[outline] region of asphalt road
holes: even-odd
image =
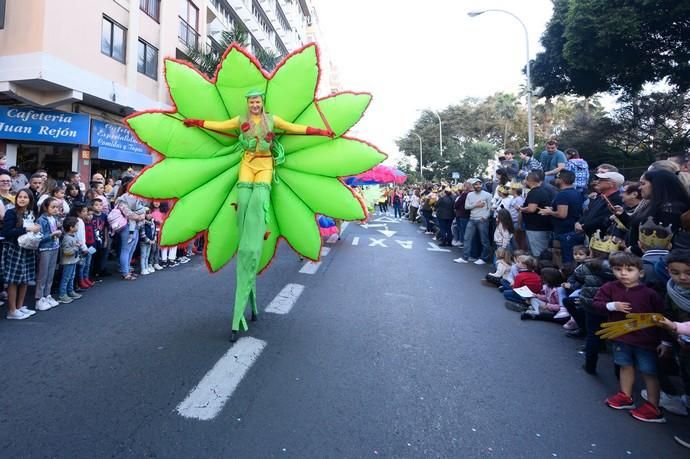
[[[413,224],[373,221],[374,227],[349,226],[312,275],[299,272],[303,265],[284,243],[270,270],[259,279],[258,298],[263,309],[288,283],[305,286],[289,314],[262,314],[246,335],[266,344],[215,418],[202,420],[180,416],[177,407],[233,345],[228,340],[234,284],[233,266],[210,276],[198,256],[191,263],[129,282],[109,280],[88,291],[82,300],[41,313],[26,321],[0,321],[0,458],[77,458],[138,457],[179,458],[349,457],[652,458],[687,457],[687,451],[673,442],[672,434],[690,435],[690,420],[669,415],[666,425],[648,425],[603,405],[604,398],[617,390],[609,356],[603,356],[599,377],[588,376],[580,369],[579,342],[565,339],[558,325],[520,321],[516,313],[506,310],[498,292],[479,283],[486,268],[451,263],[457,252],[437,251]]]

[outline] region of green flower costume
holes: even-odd
[[[206,234],[205,259],[211,272],[219,271],[237,253],[237,284],[232,331],[247,330],[245,312],[247,301],[252,305],[253,317],[257,314],[255,278],[271,261],[281,238],[303,257],[318,261],[321,248],[321,239],[315,213],[343,220],[363,220],[367,214],[352,191],[338,178],[364,172],[384,160],[386,156],[370,144],[344,135],[361,117],[372,99],[368,94],[342,93],[315,100],[319,74],[317,46],[312,43],[292,53],[269,75],[262,71],[256,60],[236,44],[228,49],[214,79],[210,81],[187,63],[166,59],[165,76],[175,108],[172,112],[153,111],[136,113],[127,118],[126,122],[140,140],[163,158],[144,170],[130,187],[130,192],[149,199],[176,199],[175,204],[163,224],[160,237],[160,246],[173,246],[192,239],[202,232]],[[272,183],[246,183],[239,180],[241,166],[246,165],[245,156],[252,146],[241,129],[226,131],[184,125],[184,119],[221,121],[247,116],[247,92],[258,89],[264,95],[264,111],[279,115],[284,122],[331,131],[334,137],[295,135],[277,131],[273,125],[266,127],[276,135],[270,139],[273,156]],[[255,142],[266,141],[262,130]]]

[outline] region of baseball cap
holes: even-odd
[[[478,183],[476,182],[482,183],[480,179],[478,178],[473,178],[469,180],[471,184],[473,184]]]
[[[617,172],[604,172],[602,173],[598,173],[597,172],[596,177],[600,179],[604,179],[613,181],[617,186],[621,186],[625,181],[625,179],[623,175]]]

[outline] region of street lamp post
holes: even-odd
[[[510,15],[520,23],[524,31],[525,36],[526,54],[526,67],[527,89],[528,130],[528,139],[529,147],[534,151],[534,131],[532,115],[532,93],[530,67],[529,38],[526,26],[522,20],[516,15],[509,11],[501,9],[487,9],[483,10],[471,11],[466,14],[471,17],[475,17],[487,12],[501,12]]]
[[[422,140],[420,136],[415,132],[411,133],[416,136],[418,138],[419,142],[419,152],[420,160],[419,158],[420,177],[423,182],[423,168],[422,161],[423,157]]]
[[[439,124],[439,145],[440,155],[442,158],[443,154],[442,132],[442,121],[439,113],[433,110],[429,109],[417,109],[417,111],[424,112],[422,111],[427,111],[432,113],[437,117]]]

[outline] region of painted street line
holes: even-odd
[[[289,313],[292,308],[297,301],[304,290],[305,286],[298,284],[287,284],[278,294],[266,308],[265,313],[285,314]]]
[[[321,250],[321,257],[323,257],[327,256],[330,252],[331,249],[328,247],[322,247]]]
[[[267,343],[251,337],[242,337],[235,343],[204,377],[199,383],[176,408],[177,412],[183,417],[201,420],[211,420],[218,415],[227,401],[231,396],[247,372],[260,355]]]
[[[384,244],[385,239],[381,239],[369,238],[371,242],[369,245],[369,247],[380,246],[386,248],[384,247],[388,247]]]
[[[389,238],[396,234],[398,232],[389,230],[385,229],[387,230],[379,230],[377,231]]]
[[[305,274],[315,274],[318,270],[321,264],[320,260],[319,262],[308,261],[300,270],[299,272]]]
[[[343,222],[341,226],[340,232],[341,238],[342,236],[350,224],[350,222],[348,221],[344,222]]]
[[[412,249],[413,243],[413,241],[407,241],[395,240],[395,242],[399,244],[402,248],[407,249]]]
[[[372,221],[378,222],[393,223],[399,223],[399,221],[393,218],[387,217],[386,216],[379,218]]]
[[[429,251],[442,252],[449,252],[452,250],[447,249],[443,249],[441,248],[436,244],[432,242],[428,242],[428,243],[430,246],[431,247],[426,249]]]
[[[355,246],[357,246],[359,243],[360,238],[358,237],[353,237],[352,241],[352,245]]]
[[[365,229],[380,227],[382,227],[387,228],[387,224],[361,224],[360,226]]]
[[[329,237],[326,241],[326,243],[330,244],[334,244],[339,240],[338,238],[338,234],[333,234],[329,236]]]

